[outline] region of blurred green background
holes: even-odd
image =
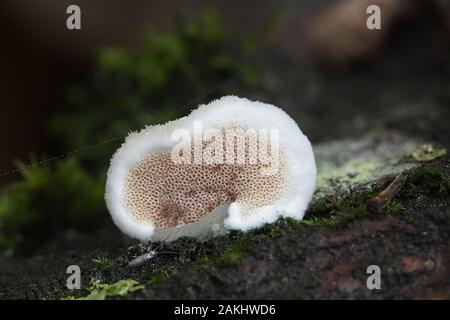
[[[162,33],[147,29],[141,48],[137,50],[127,50],[115,48],[104,48],[99,51],[91,81],[86,84],[68,86],[62,94],[67,106],[63,112],[54,112],[45,119],[47,132],[46,139],[53,145],[52,152],[61,152],[57,159],[41,154],[34,155],[27,161],[15,162],[23,179],[4,186],[0,198],[0,252],[19,247],[32,247],[37,243],[48,240],[54,230],[69,228],[88,230],[100,225],[107,216],[103,198],[105,178],[110,158],[129,132],[151,124],[165,122],[186,114],[199,102],[204,102],[227,93],[220,85],[232,81],[244,86],[255,86],[257,82],[257,69],[253,56],[256,52],[256,40],[249,37],[232,46],[227,40],[227,33],[214,10],[205,10],[197,19],[186,21],[178,19],[172,32]]]

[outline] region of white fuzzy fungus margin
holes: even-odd
[[[156,241],[163,240],[170,241],[182,236],[191,236],[201,239],[209,236],[223,233],[230,229],[246,231],[276,221],[279,216],[302,219],[316,187],[316,167],[312,147],[309,141],[296,124],[285,112],[276,106],[233,96],[225,96],[206,105],[202,105],[187,116],[163,125],[149,126],[137,133],[131,133],[113,156],[107,176],[105,200],[114,222],[125,234],[143,241],[151,240]],[[256,129],[279,129],[279,146],[284,174],[283,182],[277,198],[270,204],[244,212],[242,203],[238,200],[229,204],[219,206],[196,222],[168,228],[156,228],[154,223],[138,219],[131,214],[125,198],[126,192],[126,183],[130,171],[147,156],[156,151],[165,150],[169,152],[178,142],[170,140],[174,130],[179,129],[193,130],[194,121],[202,121],[203,129],[233,126]],[[265,197],[262,193],[253,197]]]

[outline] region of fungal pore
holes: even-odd
[[[192,236],[200,239],[223,233],[230,229],[247,230],[275,221],[279,216],[302,218],[314,191],[316,182],[316,169],[311,144],[291,118],[283,111],[275,106],[232,96],[227,96],[196,109],[189,116],[161,125],[147,127],[140,132],[130,134],[125,142],[112,158],[108,173],[105,198],[109,210],[116,225],[129,236],[143,240],[163,240],[170,241],[182,236]]]

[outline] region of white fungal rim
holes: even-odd
[[[194,121],[201,121],[204,129],[219,128],[224,125],[235,124],[254,129],[279,129],[279,148],[283,155],[283,163],[286,174],[279,199],[267,206],[261,207],[248,215],[242,215],[241,203],[236,201],[224,207],[223,223],[211,225],[211,221],[205,219],[188,225],[174,227],[170,229],[178,229],[177,237],[184,235],[201,237],[208,230],[220,228],[225,230],[234,229],[245,231],[276,221],[280,216],[302,219],[316,187],[316,167],[312,147],[308,139],[301,131],[296,123],[281,109],[272,105],[233,96],[225,96],[206,105],[202,105],[187,116],[163,125],[149,126],[137,133],[131,133],[112,158],[107,177],[105,196],[107,207],[115,224],[127,235],[144,241],[151,240],[165,240],[155,234],[155,225],[147,221],[141,221],[132,216],[127,209],[125,197],[125,183],[129,171],[148,154],[153,151],[164,149],[170,150],[177,142],[171,141],[171,133],[177,129],[185,129],[192,130]],[[187,226],[191,229],[186,234],[182,232]]]

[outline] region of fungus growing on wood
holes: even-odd
[[[126,234],[137,239],[157,241],[162,240],[170,241],[182,236],[189,236],[201,239],[226,232],[231,229],[246,231],[274,221],[281,216],[301,219],[312,197],[316,183],[316,167],[311,144],[296,124],[284,111],[272,105],[232,96],[227,96],[200,107],[187,116],[163,125],[150,126],[137,133],[131,133],[112,158],[107,178],[105,199],[115,224]]]

